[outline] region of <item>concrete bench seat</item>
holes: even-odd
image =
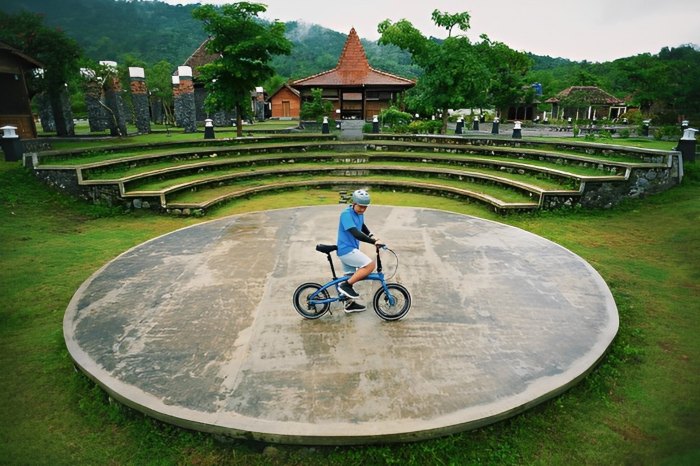
[[[536,210],[539,206],[537,202],[505,202],[497,198],[472,190],[431,183],[368,179],[317,179],[309,181],[289,181],[237,189],[233,188],[229,192],[213,197],[201,202],[169,202],[167,206],[167,212],[178,215],[204,214],[207,210],[219,204],[233,199],[251,196],[260,193],[291,189],[312,188],[323,188],[348,189],[359,184],[377,189],[386,189],[410,192],[416,192],[464,199],[484,204],[498,213],[505,214],[511,212],[518,212]]]

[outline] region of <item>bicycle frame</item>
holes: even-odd
[[[330,255],[330,251],[326,251],[325,253],[329,262],[333,277],[333,280],[326,283],[309,297],[309,304],[320,304],[331,303],[347,299],[344,295],[341,295],[336,286],[347,280],[351,277],[347,276],[337,277],[331,256]],[[379,248],[376,249],[377,267],[377,271],[369,274],[363,281],[369,280],[378,281],[380,282],[392,306],[396,304],[395,299],[389,290],[386,283],[384,274],[382,271],[381,256],[380,258]],[[331,287],[335,287],[337,295],[338,296],[325,299],[316,299],[316,296]]]

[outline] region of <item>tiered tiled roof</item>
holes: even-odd
[[[557,94],[556,96],[546,100],[547,103],[558,103],[563,100],[575,96],[580,100],[590,104],[607,105],[622,104],[624,101],[610,94],[595,86],[572,86]]]
[[[200,74],[198,68],[203,65],[210,63],[220,57],[216,54],[210,54],[206,49],[206,45],[209,41],[209,38],[201,44],[185,62],[184,65],[192,67],[193,78],[198,78]],[[175,75],[178,74],[176,70]]]
[[[370,66],[359,38],[353,27],[349,34],[338,62],[337,66],[333,69],[292,82],[292,86],[305,87],[348,86],[374,85],[379,86],[384,85],[406,87],[412,87],[416,83],[412,80],[374,69]]]

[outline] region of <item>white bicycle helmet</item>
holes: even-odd
[[[370,197],[369,193],[365,190],[360,189],[353,192],[352,197],[352,202],[359,205],[366,206],[370,205]]]

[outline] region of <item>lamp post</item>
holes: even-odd
[[[463,117],[460,116],[457,121],[456,125],[455,134],[463,134],[463,130],[464,124]]]
[[[699,130],[692,128],[686,128],[682,137],[677,145],[676,149],[682,153],[683,161],[684,163],[689,162],[695,162],[695,158],[696,142],[695,133]]]
[[[206,120],[205,118],[205,124],[204,139],[215,139],[215,135],[213,121],[211,118],[207,118]]]
[[[514,124],[512,138],[515,139],[522,139],[521,126],[521,122],[519,121],[515,121]]]
[[[21,160],[23,153],[23,149],[21,141],[18,134],[16,133],[17,127],[8,125],[0,128],[3,133],[2,138],[0,138],[0,145],[5,155],[5,161],[16,161]]]

